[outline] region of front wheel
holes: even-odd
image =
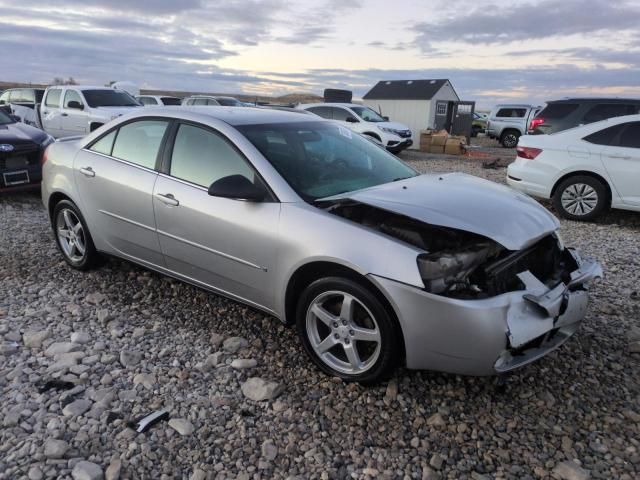
[[[72,267],[79,270],[87,270],[97,265],[100,258],[96,250],[87,226],[85,221],[75,204],[68,200],[62,200],[54,208],[52,225],[57,245],[67,263]]]
[[[399,330],[393,319],[382,304],[370,290],[349,279],[337,277],[328,277],[314,282],[307,287],[302,294],[298,303],[296,315],[298,333],[305,349],[316,365],[325,372],[348,381],[355,381],[365,384],[376,383],[386,378],[396,366],[399,354]]]
[[[554,207],[562,217],[573,220],[589,221],[594,219],[602,213],[607,205],[607,191],[605,186],[597,179],[589,176],[577,175],[563,180],[555,190],[553,201]]]

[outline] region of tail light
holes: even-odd
[[[516,149],[517,153],[517,157],[526,159],[531,160],[535,159],[542,151],[542,149],[522,146],[518,146]]]
[[[534,131],[535,129],[545,123],[543,118],[535,118],[530,122],[529,131]]]
[[[48,160],[48,156],[49,146],[46,146],[41,155],[41,166],[43,166],[46,162]]]

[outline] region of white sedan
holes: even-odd
[[[574,220],[592,220],[609,207],[640,212],[640,114],[613,118],[549,135],[527,135],[520,138],[516,159],[507,169],[507,181],[510,186],[538,198],[552,199],[555,208],[563,217]]]

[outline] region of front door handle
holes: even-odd
[[[632,158],[630,156],[620,155],[606,155],[610,158],[617,159],[628,159]]]
[[[179,202],[171,193],[163,194],[158,193],[156,196],[159,200],[167,205],[174,206],[179,206]]]
[[[80,168],[80,172],[84,175],[88,177],[95,177],[95,173],[91,167],[82,167],[84,168]]]

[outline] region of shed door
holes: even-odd
[[[455,135],[464,135],[469,139],[471,132],[473,119],[473,115],[475,107],[475,102],[467,101],[454,102],[451,120],[451,125],[449,131],[450,134]]]

